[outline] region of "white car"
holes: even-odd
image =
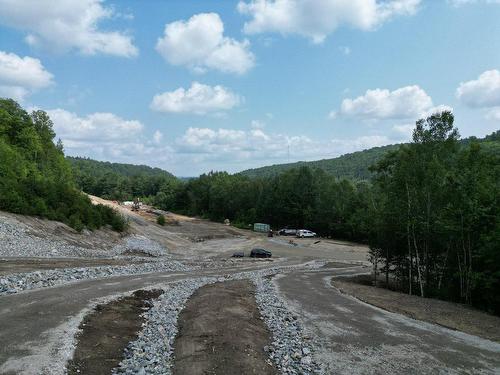
[[[300,230],[298,230],[296,235],[300,238],[311,237],[315,237],[316,235],[316,233],[308,230],[302,229]]]

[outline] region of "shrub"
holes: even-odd
[[[157,220],[156,220],[159,225],[164,226],[166,222],[165,217],[162,215],[161,215],[157,217]]]

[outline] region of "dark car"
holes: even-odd
[[[255,248],[251,250],[250,257],[255,258],[270,258],[272,255],[273,254],[269,251],[261,248]]]
[[[292,229],[284,228],[279,231],[279,235],[286,236],[295,236],[297,232],[297,230],[296,229]]]
[[[234,253],[233,253],[232,257],[237,258],[243,258],[244,256],[244,252],[236,252]]]

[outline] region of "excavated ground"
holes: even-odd
[[[239,280],[204,286],[194,293],[179,316],[179,332],[175,342],[174,358],[174,374],[179,375],[214,374],[276,374],[277,370],[269,361],[263,347],[270,344],[270,335],[262,320],[255,300],[253,284],[247,280]]]
[[[77,346],[72,360],[68,364],[68,375],[78,374],[85,375],[110,374],[112,369],[118,366],[123,357],[124,350],[129,342],[135,340],[138,332],[141,328],[143,321],[140,315],[150,307],[149,301],[156,298],[163,293],[159,290],[138,290],[131,295],[104,305],[98,305],[92,313],[86,316],[80,326],[81,332],[78,336]]]

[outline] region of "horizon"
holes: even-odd
[[[416,119],[438,110],[452,110],[462,137],[483,137],[500,128],[500,41],[500,4],[486,1],[446,0],[435,2],[416,0],[367,1],[345,4],[330,0],[309,3],[289,0],[289,7],[280,6],[283,2],[246,0],[219,3],[215,1],[174,3],[86,0],[44,3],[31,2],[29,7],[17,7],[11,3],[0,0],[0,96],[15,98],[24,108],[45,110],[51,117],[58,138],[62,139],[68,156],[88,157],[96,160],[158,167],[177,176],[192,177],[215,169],[235,173],[264,166],[335,158],[348,153],[409,141]],[[50,26],[56,18],[64,28]],[[280,17],[279,21],[268,11],[270,7]]]

